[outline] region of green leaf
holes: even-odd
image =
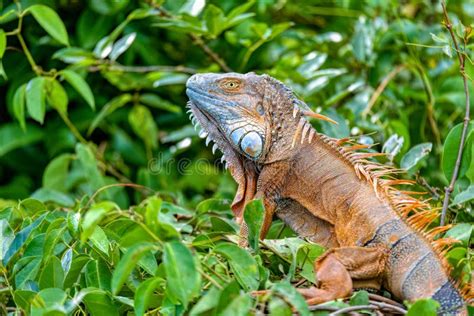
[[[0,29],[0,60],[2,59],[6,49],[7,42],[7,38],[5,33],[3,29]]]
[[[26,98],[25,100],[26,90],[26,84],[22,84],[16,91],[13,98],[13,110],[15,117],[18,121],[21,127],[24,131],[26,130],[25,115],[25,104]]]
[[[349,303],[351,306],[364,305],[368,305],[369,303],[369,297],[367,291],[356,291],[352,296]]]
[[[96,63],[96,59],[94,55],[90,52],[80,48],[72,47],[66,47],[55,52],[52,58],[61,60],[65,63],[85,66],[90,65]]]
[[[457,194],[454,199],[452,204],[460,204],[465,203],[474,199],[474,184],[471,184],[467,189]]]
[[[61,262],[57,257],[53,256],[48,260],[39,277],[39,285],[41,289],[52,288],[62,288],[64,280],[64,272],[62,267]]]
[[[135,105],[129,113],[128,119],[131,126],[133,130],[143,141],[148,148],[156,149],[158,145],[158,129],[153,117],[150,111],[145,106],[139,105]]]
[[[46,79],[43,77],[36,77],[29,81],[26,87],[26,104],[28,112],[32,118],[42,124],[44,120],[45,112],[45,102],[46,92],[45,88],[46,84]]]
[[[35,143],[39,141],[43,138],[43,132],[38,128],[34,126],[29,126],[27,130],[23,131],[19,125],[15,123],[7,123],[0,126],[0,157],[8,153],[9,152],[21,147],[26,147],[31,144]]]
[[[52,9],[44,5],[33,5],[28,8],[27,11],[30,11],[36,20],[49,35],[58,41],[62,44],[69,46],[69,43],[67,31],[61,19],[57,13]]]
[[[226,243],[222,243],[214,248],[214,252],[222,255],[228,260],[234,274],[241,287],[247,290],[255,290],[258,288],[260,275],[257,263],[253,257],[245,250],[241,248],[234,244]]]
[[[91,259],[89,256],[85,255],[78,255],[73,257],[69,271],[66,274],[64,282],[64,288],[68,288],[72,287],[73,284],[79,282],[78,280],[84,267]]]
[[[129,248],[119,262],[116,268],[113,273],[111,285],[112,294],[116,295],[121,289],[124,283],[131,273],[135,267],[140,258],[148,251],[155,250],[157,246],[151,243],[142,243],[133,246]]]
[[[3,265],[6,266],[9,262],[12,257],[21,249],[32,232],[33,230],[41,224],[45,216],[46,215],[42,215],[30,224],[24,228],[16,234],[14,240],[13,240],[3,258]]]
[[[90,237],[89,238],[94,247],[103,253],[107,255],[109,254],[109,251],[110,243],[104,231],[98,226],[96,226],[94,231]]]
[[[29,290],[16,290],[14,293],[14,301],[16,305],[26,311],[29,311],[31,303],[37,293]]]
[[[87,293],[84,298],[84,302],[87,308],[87,311],[93,316],[104,316],[102,315],[112,316],[119,315],[118,309],[110,297],[106,292],[102,291],[92,291],[94,292]]]
[[[199,315],[204,313],[210,310],[215,308],[218,304],[221,293],[221,290],[214,286],[210,288],[210,290],[206,292],[192,308],[189,315],[194,316]]]
[[[277,283],[272,287],[272,290],[278,293],[282,296],[286,298],[286,301],[290,302],[293,306],[299,313],[299,314],[304,316],[306,315],[310,315],[307,303],[300,293],[290,283],[286,281],[281,282]]]
[[[155,94],[147,93],[143,93],[145,94],[141,94],[139,100],[144,104],[148,106],[163,110],[174,113],[181,113],[181,108],[178,106],[160,97]]]
[[[135,293],[134,300],[134,308],[136,316],[143,316],[148,308],[150,303],[154,298],[153,294],[155,290],[164,286],[165,280],[159,277],[155,277],[146,280],[139,285]]]
[[[95,111],[95,101],[94,96],[87,82],[79,75],[75,72],[70,70],[62,70],[60,73],[67,82],[80,94],[91,108]]]
[[[35,280],[36,277],[40,269],[42,260],[41,256],[36,256],[32,257],[24,257],[20,259],[16,262],[14,266],[15,278],[15,289],[23,289],[26,282],[30,280]]]
[[[132,45],[136,38],[136,32],[135,32],[128,34],[120,39],[114,44],[111,52],[109,58],[114,61],[121,55]]]
[[[61,289],[57,288],[47,288],[39,292],[33,299],[31,303],[31,315],[66,315],[64,308],[64,304],[67,298],[67,294]]]
[[[92,260],[87,263],[85,267],[85,279],[87,287],[92,287],[101,289],[107,291],[111,291],[111,282],[112,276],[107,264],[104,260],[100,259],[96,260]]]
[[[81,242],[83,243],[91,236],[95,229],[97,224],[104,218],[107,213],[114,209],[119,210],[119,207],[115,203],[108,201],[104,201],[93,205],[87,212],[85,215],[81,225],[82,230],[81,237]]]
[[[122,107],[129,102],[132,101],[132,95],[130,94],[123,94],[110,100],[107,104],[105,104],[97,116],[95,117],[88,130],[88,135],[92,134],[92,133],[95,129],[102,121],[105,117],[109,115],[119,108]]]
[[[421,316],[419,315],[428,316],[436,316],[438,312],[436,312],[440,305],[438,302],[432,299],[420,299],[410,306],[407,313],[407,316]]]
[[[98,190],[106,185],[104,176],[102,175],[100,169],[99,171],[98,163],[93,150],[91,146],[80,143],[76,144],[76,152],[78,160],[79,161],[83,171],[87,176],[87,180],[89,187],[90,194],[94,194]],[[110,198],[110,191],[105,190],[101,195]]]
[[[454,226],[447,231],[444,237],[450,237],[459,240],[464,246],[468,246],[473,229],[473,224],[469,223],[459,223]]]
[[[66,92],[62,86],[57,80],[53,79],[54,80],[48,79],[46,88],[47,94],[46,93],[48,103],[51,107],[55,109],[60,113],[67,115],[68,97]]]
[[[204,22],[205,20],[206,27],[211,36],[214,38],[219,35],[222,31],[222,27],[225,25],[225,21],[226,21],[224,13],[221,9],[216,6],[212,4],[208,5],[210,6],[207,6],[204,12],[203,16]]]
[[[247,224],[248,228],[248,237],[249,245],[255,250],[257,250],[259,245],[260,233],[264,221],[265,211],[263,201],[260,199],[256,200],[252,200],[246,205],[244,215],[244,219]]]
[[[243,293],[238,296],[232,300],[228,306],[220,313],[221,315],[238,316],[245,316],[249,315],[249,313],[252,307],[252,300],[249,294],[247,293]]]
[[[432,143],[421,143],[411,148],[403,157],[400,164],[401,168],[408,170],[412,169],[418,166],[419,166],[420,162],[426,158],[428,156],[432,149]]]
[[[43,174],[43,178],[42,182],[44,188],[48,188],[59,191],[63,192],[67,190],[66,183],[68,176],[69,165],[74,158],[73,154],[63,154],[50,161],[45,170]]]
[[[445,176],[448,181],[452,178],[452,174],[453,174],[457,157],[460,141],[463,126],[462,122],[451,129],[446,137],[443,148],[442,161],[442,168]],[[471,161],[472,148],[467,148],[465,147],[463,151],[462,160],[461,165],[459,171],[458,178],[461,178],[465,173]],[[474,122],[471,121],[469,124],[467,134],[467,139],[474,129]]]
[[[201,278],[198,272],[195,261],[190,250],[183,244],[177,241],[166,242],[164,246],[163,262],[166,273],[167,285],[167,291],[179,300],[182,304],[186,306],[192,298],[199,294],[201,283]]]

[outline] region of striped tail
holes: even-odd
[[[397,297],[403,300],[412,301],[422,298],[432,298],[436,300],[440,303],[440,307],[438,311],[439,315],[467,315],[464,299],[460,292],[453,284],[439,256],[428,241],[417,232],[410,228],[400,219],[393,219],[380,226],[376,232],[374,238],[368,243],[373,244],[384,244],[390,248],[390,252],[386,268],[386,287]]]

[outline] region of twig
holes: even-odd
[[[437,190],[438,189],[434,187],[429,184],[424,177],[423,177],[418,173],[416,176],[416,180],[418,184],[419,184],[425,188],[430,192],[432,196],[435,200],[439,200],[440,196]]]
[[[232,70],[225,62],[220,56],[207,46],[207,45],[202,39],[202,38],[194,34],[190,33],[189,35],[193,42],[195,44],[201,48],[206,54],[220,66],[223,71],[228,72],[232,72]]]
[[[384,310],[388,310],[404,315],[408,312],[403,308],[399,307],[395,305],[381,302],[378,302],[370,301],[370,305],[371,304],[378,307],[379,309]]]
[[[364,117],[368,114],[375,103],[389,83],[395,76],[405,68],[405,65],[401,64],[403,65],[399,65],[388,74],[382,81],[376,89],[374,93],[370,99],[367,106],[362,113],[363,118]]]
[[[200,36],[190,33],[189,32],[189,36],[195,45],[199,46],[208,56],[220,66],[220,68],[226,72],[232,72],[232,70],[220,56],[216,53],[204,42]],[[174,18],[174,16],[170,14],[167,10],[160,6],[156,6],[155,8],[160,11],[162,15],[168,18]]]
[[[179,72],[193,74],[198,71],[195,69],[183,66],[163,66],[159,65],[147,66],[128,66],[117,64],[112,64],[106,69],[113,71],[120,71],[134,73],[139,73],[158,72],[162,71],[167,72]],[[95,72],[100,71],[103,69],[100,64],[100,66],[92,66],[88,68],[88,72]]]
[[[375,310],[380,308],[378,306],[370,305],[359,305],[357,306],[352,306],[340,309],[329,314],[329,316],[333,316],[340,315],[351,312],[355,311],[366,310]]]
[[[458,42],[454,33],[452,29],[452,25],[450,20],[448,14],[445,1],[441,0],[441,4],[443,11],[445,20],[444,23],[450,34],[459,60],[459,65],[460,71],[463,81],[464,90],[465,94],[465,114],[461,136],[456,160],[454,169],[449,186],[445,188],[445,195],[441,215],[440,224],[441,226],[445,224],[445,220],[447,209],[449,204],[449,200],[450,196],[454,189],[454,185],[457,179],[461,163],[462,155],[469,123],[470,119],[470,98],[467,79],[465,72],[465,59],[463,54],[459,50]]]
[[[377,294],[372,293],[368,293],[368,296],[371,301],[375,301],[382,302],[400,307],[400,308],[404,308],[405,307],[401,304],[393,300]]]

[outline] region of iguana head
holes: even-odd
[[[233,204],[233,209],[238,219],[242,216],[244,204],[254,196],[258,172],[262,166],[268,163],[287,158],[291,153],[291,145],[294,134],[304,110],[309,110],[305,104],[297,99],[290,90],[280,82],[266,75],[257,75],[253,73],[241,74],[236,73],[216,74],[194,74],[186,83],[186,92],[190,100],[189,105],[193,118],[193,123],[200,125],[202,129],[200,135],[215,142],[213,150],[217,148],[222,151],[232,175],[239,185],[238,191]]]

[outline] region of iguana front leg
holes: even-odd
[[[382,274],[384,270],[387,256],[387,252],[385,248],[373,247],[343,247],[331,249],[315,261],[315,270],[318,287],[313,287],[306,289],[297,289],[307,300],[308,304],[312,305],[346,297],[351,293],[354,285],[353,281],[359,281],[370,280],[367,284],[371,284],[371,287],[380,288]]]

